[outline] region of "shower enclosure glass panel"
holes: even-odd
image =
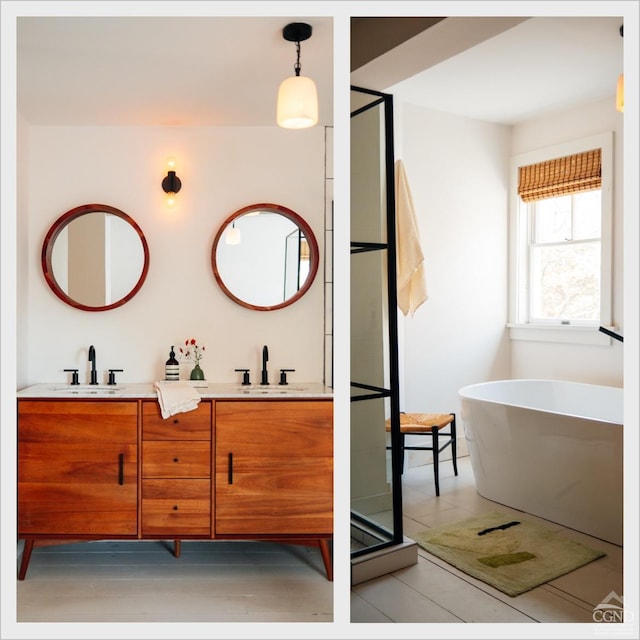
[[[403,541],[401,488],[398,453],[399,423],[395,265],[395,207],[393,165],[393,116],[391,96],[358,88],[352,86],[351,143],[351,362],[351,512],[352,558]],[[392,434],[386,432],[387,424],[391,425]]]

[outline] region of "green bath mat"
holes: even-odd
[[[451,524],[432,528],[411,536],[421,547],[464,572],[494,587],[510,596],[516,596],[578,568],[606,554],[564,537],[558,533],[527,519],[497,511]]]

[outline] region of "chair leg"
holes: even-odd
[[[451,439],[452,459],[453,463],[454,475],[458,476],[457,463],[457,459],[456,436],[456,421],[455,414],[450,414],[453,416],[453,420],[450,426],[451,435]]]
[[[436,491],[436,496],[440,496],[439,489],[439,459],[438,434],[439,432],[438,427],[431,427],[432,439],[432,447],[434,470],[435,487]]]
[[[405,434],[401,432],[400,437],[400,465],[401,475],[402,475],[404,471],[405,447]]]

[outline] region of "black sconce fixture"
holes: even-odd
[[[166,177],[162,181],[162,187],[167,195],[166,200],[167,205],[171,207],[175,204],[175,195],[181,190],[181,181],[177,176],[175,170],[175,159],[169,157],[168,162],[168,167],[169,169]]]

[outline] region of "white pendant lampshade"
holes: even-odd
[[[240,244],[241,240],[241,233],[239,229],[235,227],[235,223],[233,223],[231,228],[228,232],[226,236],[226,240],[225,241],[227,245],[236,245]]]
[[[312,33],[312,27],[305,23],[291,23],[283,28],[283,38],[288,41],[296,43],[297,59],[294,66],[295,76],[285,79],[281,84],[278,92],[277,107],[277,124],[283,128],[298,129],[314,126],[318,121],[318,103],[316,85],[312,79],[300,75],[301,68],[300,61],[300,42],[309,39]]]
[[[278,92],[277,109],[277,124],[284,128],[299,129],[314,126],[318,121],[318,109],[316,85],[311,78],[300,76],[294,76],[284,80],[281,84]]]

